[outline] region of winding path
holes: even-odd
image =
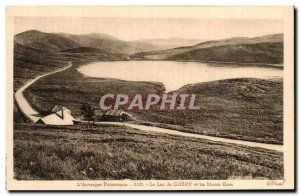
[[[148,126],[128,123],[114,122],[96,122],[95,124],[113,125],[122,126],[126,126],[132,128],[138,129],[143,131],[150,132],[148,131],[155,132],[164,133],[172,135],[176,135],[180,136],[196,138],[227,143],[234,144],[242,145],[252,147],[256,147],[283,152],[283,145],[278,145],[247,141],[230,139],[226,138],[216,137],[203,135],[199,134],[183,132],[176,130],[169,129],[152,126]],[[26,99],[23,93],[25,89],[31,85],[38,80],[46,76],[63,71],[71,67],[72,63],[70,62],[66,67],[57,70],[40,76],[30,81],[23,86],[19,89],[18,89],[14,95],[17,103],[22,113],[27,117],[33,122],[37,122],[40,118],[40,114],[34,109]],[[85,122],[83,121],[77,121],[80,122]]]
[[[94,124],[114,125],[121,126],[125,126],[137,129],[144,131],[149,131],[154,132],[165,133],[167,134],[194,138],[205,139],[213,141],[228,143],[233,144],[243,145],[251,147],[256,147],[283,152],[283,145],[270,144],[264,143],[255,142],[240,140],[218,137],[204,135],[193,133],[189,133],[171,129],[157,127],[153,126],[149,126],[134,124],[129,123],[113,122],[97,122]]]
[[[25,97],[23,93],[26,88],[27,88],[38,80],[46,76],[59,72],[63,71],[71,67],[72,65],[71,61],[67,66],[61,69],[56,70],[52,72],[41,75],[30,81],[23,86],[15,92],[14,96],[17,104],[18,104],[19,108],[24,115],[31,120],[31,121],[36,122],[40,119],[40,114],[33,108],[32,107]]]

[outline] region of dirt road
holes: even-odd
[[[71,61],[67,66],[61,69],[39,76],[36,78],[30,81],[23,86],[15,92],[14,96],[19,108],[24,115],[31,120],[31,121],[36,122],[40,119],[40,115],[39,114],[30,104],[25,98],[23,93],[25,90],[27,88],[38,80],[46,76],[48,76],[55,73],[63,71],[71,67],[72,65]]]

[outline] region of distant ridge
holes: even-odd
[[[178,38],[132,41],[124,41],[109,35],[96,33],[77,35],[61,33],[46,33],[35,30],[31,30],[15,35],[15,42],[26,47],[44,52],[57,53],[92,53],[104,55],[129,55],[132,60],[170,60],[195,61],[206,62],[210,61],[227,62],[250,63],[283,64],[283,34],[273,34],[250,38],[246,37],[236,37],[218,40],[213,40],[207,41],[203,40],[183,39]],[[193,45],[182,45],[183,44],[193,43],[198,41],[201,42]],[[182,46],[169,49],[164,49],[170,47],[173,42],[173,46]]]
[[[72,48],[80,47],[81,46],[77,43],[69,39],[63,37],[57,34],[49,33],[44,33],[40,31],[35,30],[31,30],[15,35],[14,40],[16,42],[25,46],[27,46],[31,48],[49,52],[53,52]]]
[[[74,51],[76,53],[80,51],[79,49],[75,50],[71,50],[77,48],[81,48],[82,52],[89,48],[99,49],[100,54],[104,52],[114,54],[133,54],[137,52],[143,52],[160,50],[164,49],[168,49],[180,46],[190,45],[193,43],[200,43],[195,40],[176,39],[175,38],[169,39],[147,40],[128,41],[124,41],[110,35],[99,33],[93,33],[76,35],[72,34],[62,33],[47,33],[36,30],[29,30],[15,35],[15,41],[18,43],[31,48],[36,49],[47,52],[59,52],[69,50],[70,52]],[[93,52],[97,52],[95,49]]]
[[[157,60],[179,60],[202,61],[211,61],[230,62],[253,63],[260,63],[279,64],[283,63],[283,34],[274,34],[251,38],[243,37],[239,37],[217,40],[208,41],[198,44],[192,46],[180,47],[172,49],[141,53],[133,55],[131,58],[134,59]]]
[[[70,34],[59,34],[63,37],[71,40],[77,43],[82,47],[87,47],[96,48],[100,49],[109,53],[113,53],[128,54],[136,52],[136,48],[130,44],[122,40],[120,40],[112,36],[111,36],[104,34],[99,34],[93,33],[91,34],[74,35]]]

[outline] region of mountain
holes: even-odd
[[[15,35],[14,40],[16,43],[29,47],[33,49],[37,49],[43,51],[52,52],[73,48],[79,47],[81,46],[77,43],[71,40],[54,33],[46,33],[35,30],[31,30]]]
[[[112,36],[105,34],[98,33],[82,34],[78,35],[62,33],[46,33],[39,31],[35,30],[31,30],[15,35],[15,42],[31,48],[36,49],[47,52],[57,52],[69,50],[69,52],[74,51],[78,53],[79,51],[83,52],[89,48],[90,49],[94,48],[92,52],[98,52],[94,49],[99,49],[100,54],[101,53],[105,52],[113,54],[133,54],[138,52],[142,52],[162,50],[168,49],[180,46],[190,45],[201,42],[201,40],[183,39],[175,38],[150,40],[124,41]]]
[[[13,65],[14,71],[14,90],[18,89],[18,88],[24,84],[29,80],[34,78],[44,73],[46,73],[59,68],[60,66],[64,66],[66,64],[63,62],[59,60],[61,59],[57,58],[54,58],[47,52],[22,45],[15,41],[14,44],[14,67]]]
[[[100,49],[109,53],[126,54],[130,54],[136,52],[137,50],[134,46],[127,42],[105,34],[99,34],[94,33],[90,34],[83,34],[79,35],[67,34],[58,34],[61,36],[65,38],[73,41],[77,43],[82,47],[89,47],[96,48]]]
[[[171,39],[145,39],[134,41],[124,41],[109,35],[105,34],[92,33],[92,34],[73,35],[71,34],[60,34],[60,35],[77,43],[84,47],[88,47],[99,48],[110,53],[131,54],[138,52],[143,52],[161,50],[169,49],[181,46],[193,45],[197,43],[203,42],[203,40],[189,39],[169,38]]]
[[[46,33],[39,31],[35,30],[31,30],[15,35],[14,39],[16,43],[29,47],[33,49],[37,49],[41,51],[50,52],[57,52],[64,51],[69,49],[82,48],[93,48],[101,50],[101,54],[104,51],[108,53],[128,54],[133,53],[137,51],[131,44],[108,35],[102,34],[98,34],[92,33],[94,34],[75,35],[59,33]]]
[[[83,54],[87,53],[105,56],[125,55],[130,55],[131,59],[140,60],[138,59],[151,60],[173,60],[196,61],[213,61],[228,62],[251,63],[283,64],[283,34],[276,34],[250,38],[246,37],[237,37],[225,39],[208,41],[200,40],[172,38],[168,39],[138,40],[140,41],[124,41],[109,35],[95,33],[78,35],[59,33],[46,33],[34,30],[31,30],[15,35],[15,42],[26,47],[44,52],[57,53],[66,53]],[[179,47],[171,49],[164,49],[184,44],[188,45],[196,42],[202,42],[194,45]]]
[[[222,46],[218,46],[194,50],[187,52],[182,53],[168,58],[168,60],[185,60],[204,61],[211,62],[209,61],[224,62],[249,63],[253,63],[276,64],[283,64],[283,42],[264,42],[266,43],[244,44],[230,45]]]
[[[181,47],[165,50],[156,51],[148,52],[143,53],[142,55],[145,59],[154,60],[162,60],[167,59],[175,55],[190,51],[197,49],[223,45],[229,45],[238,43],[247,39],[248,38],[241,37],[243,38],[231,38],[222,40],[218,40],[208,41],[191,46],[187,46]]]
[[[197,39],[186,39],[174,38],[170,38],[168,39],[143,39],[135,41],[131,41],[128,43],[130,43],[136,47],[140,52],[152,51],[159,50],[164,50],[171,49],[184,46],[189,46],[201,43],[202,42],[206,41],[207,40]]]
[[[249,39],[245,41],[245,43],[250,44],[258,43],[273,42],[283,42],[283,34],[272,34],[263,36],[258,37],[250,38]]]
[[[150,40],[145,39],[145,41],[150,41],[156,44],[161,45],[172,46],[172,48],[184,46],[189,46],[201,43],[206,41],[208,40],[200,39],[188,39],[176,38],[172,37],[174,38],[160,39],[148,39]]]
[[[251,38],[243,37],[238,37],[226,39],[218,40],[208,41],[198,44],[192,46],[173,48],[175,49],[164,50],[149,52],[140,53],[136,54],[131,57],[133,59],[162,60],[183,60],[206,61],[236,62],[257,63],[272,63],[279,64],[283,62],[283,34],[273,34],[264,36]]]

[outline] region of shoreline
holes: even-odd
[[[188,62],[201,63],[214,64],[218,64],[233,65],[233,64],[245,66],[246,65],[257,67],[264,67],[273,68],[284,69],[284,65],[282,64],[277,64],[259,63],[251,63],[235,62],[231,62],[213,61],[206,61],[188,60],[180,60],[162,59],[134,59],[129,61],[162,61],[179,62]],[[125,60],[119,60],[122,61],[127,61]],[[237,65],[236,67],[238,67]]]

